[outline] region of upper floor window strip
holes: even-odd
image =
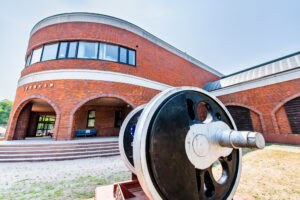
[[[136,51],[123,47],[115,45],[98,42],[80,41],[66,41],[44,45],[43,46],[33,50],[27,58],[25,66],[28,66],[35,63],[45,61],[59,59],[97,59],[126,64],[134,66],[136,65]]]

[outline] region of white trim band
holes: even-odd
[[[94,70],[76,69],[62,69],[60,70],[51,70],[32,73],[24,76],[19,79],[18,83],[18,87],[31,83],[35,82],[53,80],[90,80],[94,80],[114,82],[130,84],[144,87],[162,91],[171,87],[172,86],[158,82],[147,79],[140,77],[122,73],[109,71]]]
[[[85,22],[98,23],[105,24],[121,28],[134,33],[169,51],[186,60],[214,74],[219,77],[225,76],[219,72],[198,60],[192,57],[171,45],[148,32],[141,28],[131,23],[121,19],[105,15],[93,13],[84,13],[76,12],[74,13],[67,13],[55,15],[46,18],[40,21],[35,25],[31,31],[30,38],[34,33],[43,28],[55,24],[69,22]]]
[[[269,85],[287,81],[295,79],[299,79],[300,75],[300,68],[299,68],[292,70],[283,72],[266,77],[246,82],[237,84],[213,91],[209,92],[216,96],[220,96],[228,94],[234,93],[251,89]]]

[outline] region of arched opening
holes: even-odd
[[[54,108],[46,101],[42,99],[37,98],[27,101],[21,110],[17,118],[16,126],[14,131],[13,138],[14,140],[29,138],[51,138],[56,135],[55,130],[55,125],[57,117],[57,114]]]
[[[300,96],[289,101],[284,104],[284,107],[286,114],[290,127],[290,132],[293,134],[300,134]]]
[[[75,138],[79,137],[106,136],[118,136],[119,134],[120,127],[123,121],[129,112],[134,108],[129,104],[123,100],[119,98],[113,97],[99,97],[88,101],[82,105],[74,112],[72,130],[72,137]]]
[[[254,128],[251,115],[251,111],[247,108],[239,106],[235,106],[229,105],[231,106],[226,106],[232,117],[235,122],[237,129],[243,131],[243,130],[248,131],[254,131]]]

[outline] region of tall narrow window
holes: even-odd
[[[98,49],[98,43],[92,42],[84,42],[80,41],[79,44],[78,50],[78,54],[77,58],[82,58],[97,59]]]
[[[89,110],[88,112],[87,127],[88,128],[94,128],[95,126],[96,111],[94,110]]]
[[[25,67],[26,65],[26,67],[30,65],[31,58],[32,54],[30,54],[27,58],[26,63]]]
[[[71,42],[69,43],[68,58],[76,58],[77,48],[77,46],[78,42]]]
[[[114,127],[118,128],[119,127],[121,126],[122,118],[122,112],[120,111],[115,111],[115,120]]]
[[[32,64],[39,62],[40,62],[42,50],[42,47],[39,48],[34,50],[32,54],[31,63]]]
[[[118,60],[118,46],[106,44],[100,43],[100,50],[99,59],[111,61],[117,62]]]
[[[66,58],[67,52],[67,48],[68,42],[61,42],[60,45],[59,49],[58,58]]]
[[[120,47],[120,53],[119,58],[121,63],[127,63],[127,49],[122,47]]]
[[[56,59],[58,47],[58,43],[53,44],[45,45],[44,48],[42,57],[41,61],[53,60]]]
[[[131,65],[136,65],[136,52],[132,50],[127,50],[129,51],[128,54],[128,64]]]

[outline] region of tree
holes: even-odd
[[[8,100],[4,100],[0,102],[0,124],[7,124],[8,122],[9,117],[13,103],[14,102],[12,102]]]

